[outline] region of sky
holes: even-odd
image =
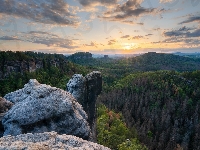
[[[9,50],[14,51],[30,51],[50,53],[56,53],[71,54],[77,52],[90,52],[94,54],[134,54],[150,52],[160,52],[164,53],[179,52],[200,52],[200,0],[0,0],[0,50],[5,51]]]

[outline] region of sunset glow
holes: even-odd
[[[79,51],[87,51],[98,54],[102,53],[107,54],[130,53],[130,54],[148,52],[148,51],[167,52],[174,52],[178,51],[187,52],[200,52],[200,43],[199,39],[200,35],[200,1],[193,1],[183,0],[179,1],[173,0],[157,0],[153,1],[141,0],[111,0],[107,1],[89,0],[74,0],[70,1],[64,0],[57,1],[37,0],[33,1],[19,0],[0,0],[0,50],[25,51],[35,51],[51,53],[63,53],[70,54]]]

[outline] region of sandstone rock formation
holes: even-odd
[[[1,68],[5,68],[4,71],[1,69],[0,70],[0,78],[3,78],[8,76],[12,73],[14,72],[15,73],[24,73],[26,71],[30,72],[34,72],[36,69],[43,68],[43,64],[42,60],[37,60],[31,59],[33,60],[25,61],[24,60],[22,61],[17,60],[13,61],[6,61],[1,64],[0,65]]]
[[[6,112],[12,107],[13,103],[10,102],[5,100],[4,98],[0,97],[0,137],[2,137],[4,132],[4,128],[2,124],[2,119]]]
[[[43,133],[39,133],[31,134],[32,133],[17,135],[19,136],[5,136],[1,138],[0,139],[0,149],[8,150],[13,149],[25,149],[32,150],[39,149],[44,150],[55,149],[77,150],[110,150],[110,149],[101,145],[87,141],[71,135],[67,135],[63,134],[64,135],[59,135],[55,132],[47,132]]]
[[[63,90],[43,84],[40,84],[36,79],[30,79],[29,83],[25,84],[24,88],[8,94],[3,97],[7,100],[14,103],[13,107],[7,112],[3,118],[2,123],[5,130],[4,135],[18,135],[24,133],[38,133],[54,131],[58,132],[58,134],[69,134],[77,136],[87,140],[90,135],[90,128],[87,122],[87,115],[80,104],[75,100],[71,94]]]
[[[88,121],[91,127],[94,121],[95,117],[95,106],[97,97],[100,93],[102,89],[102,77],[100,72],[98,71],[94,71],[88,74],[84,77],[82,75],[78,74],[73,75],[72,77],[67,84],[67,88],[66,90],[72,94],[83,107],[83,108],[86,112],[88,115]]]
[[[95,117],[96,101],[97,97],[100,93],[102,89],[102,78],[101,73],[97,71],[94,71],[88,74],[84,77],[82,75],[78,74],[73,75],[72,77],[67,84],[67,88],[66,90],[72,94],[74,98],[78,99],[77,100],[83,107],[88,116],[88,121],[91,129],[91,133],[90,140],[96,142],[96,130]]]

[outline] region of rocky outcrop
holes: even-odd
[[[86,112],[88,115],[88,121],[91,126],[93,122],[95,115],[95,106],[97,97],[100,93],[102,89],[102,77],[100,72],[98,71],[94,71],[88,74],[84,77],[82,75],[78,74],[73,75],[72,77],[67,84],[67,88],[66,90],[72,94],[83,107],[83,108]]]
[[[1,64],[0,65],[1,67],[0,68],[3,68],[3,70],[0,70],[0,78],[3,78],[8,76],[12,73],[23,73],[27,71],[28,72],[34,72],[36,69],[43,68],[43,64],[42,60],[38,60],[32,59],[28,61],[21,61],[17,60],[13,61],[6,61]]]
[[[12,107],[13,103],[10,102],[5,100],[4,98],[0,97],[0,137],[2,137],[4,132],[4,128],[2,124],[2,119],[6,112]]]
[[[8,77],[10,74],[15,73],[19,73],[23,74],[25,72],[35,72],[37,69],[44,68],[45,65],[44,60],[40,59],[32,59],[25,61],[26,60],[18,61],[20,60],[16,60],[1,62],[0,60],[0,79],[2,79]],[[61,63],[67,63],[67,61],[62,61],[58,59],[54,59],[50,61],[50,60],[47,61],[50,65],[55,67],[59,67]]]
[[[47,133],[42,133],[30,134],[32,133],[17,135],[19,136],[5,136],[1,138],[0,139],[0,149],[8,150],[13,149],[30,149],[28,150],[37,149],[47,150],[52,149],[57,149],[76,150],[81,150],[85,149],[90,150],[110,150],[110,149],[101,145],[87,141],[71,135],[59,135],[55,132],[45,132]]]
[[[97,71],[94,71],[88,74],[84,77],[82,75],[78,74],[73,75],[72,77],[67,84],[67,88],[66,90],[72,94],[83,107],[88,116],[88,120],[90,127],[92,130],[92,138],[94,138],[96,137],[95,132],[95,117],[96,101],[97,97],[100,93],[102,89],[102,78],[101,73]],[[95,141],[94,139],[91,140]]]
[[[18,135],[24,133],[40,133],[54,131],[58,132],[58,134],[69,134],[74,135],[80,137],[84,139],[88,139],[90,135],[90,128],[87,122],[87,115],[80,104],[74,98],[71,94],[63,90],[43,84],[40,84],[36,79],[30,79],[29,83],[25,84],[24,88],[8,94],[3,97],[7,100],[14,103],[13,107],[7,112],[3,118],[2,123],[5,129],[4,136],[9,135]]]

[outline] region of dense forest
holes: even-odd
[[[200,59],[186,57],[170,54],[162,54],[150,52],[136,57],[112,59],[114,58],[93,58],[91,53],[76,53],[70,56],[66,57],[64,55],[27,52],[0,52],[0,60],[1,64],[0,69],[0,97],[10,92],[20,88],[32,78],[36,79],[41,83],[48,84],[65,90],[67,82],[75,72],[85,75],[91,71],[97,70],[102,72],[103,80],[103,91],[98,97],[97,120],[97,142],[113,149],[126,150],[143,149],[158,150],[162,149],[171,150],[181,150],[200,149],[200,128],[199,124],[200,110]]]
[[[113,109],[118,112],[122,112],[122,113],[125,118],[128,127],[135,127],[138,132],[138,136],[139,140],[145,144],[149,149],[173,149],[179,145],[185,149],[199,149],[200,130],[199,126],[200,108],[199,110],[200,98],[200,71],[180,73],[173,71],[158,71],[154,72],[148,72],[142,73],[132,74],[126,77],[115,83],[109,92],[105,92],[99,97],[99,101],[105,104],[109,109]]]

